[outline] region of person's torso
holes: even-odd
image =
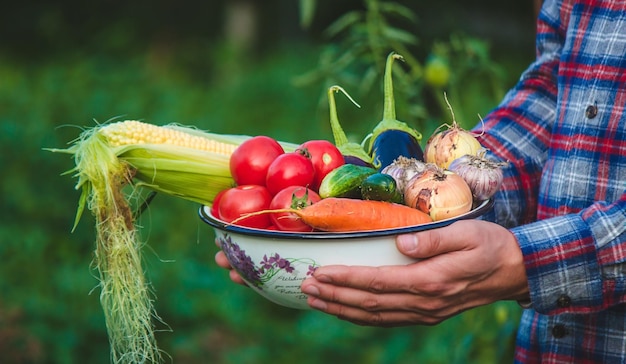
[[[624,109],[626,105],[626,1],[601,2],[592,12],[583,8],[591,6],[581,1],[573,3],[564,31],[565,40],[558,71],[559,83],[556,120],[553,127],[546,164],[540,186],[537,218],[541,219],[578,211],[596,201],[614,201],[625,191],[626,183],[626,114]]]

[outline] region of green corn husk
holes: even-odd
[[[233,186],[233,181],[228,167],[229,157],[221,154],[182,148],[173,149],[167,145],[157,145],[151,144],[143,146],[128,146],[119,150],[118,158],[129,164],[135,172],[134,177],[137,186],[143,186],[159,192],[207,205],[211,203],[216,194],[220,191]]]
[[[168,144],[145,143],[145,141],[113,147],[102,131],[108,125],[100,125],[84,131],[67,149],[46,149],[52,152],[69,154],[74,157],[75,167],[64,174],[73,174],[78,180],[75,188],[81,190],[73,230],[86,208],[94,215],[96,226],[96,245],[93,263],[99,273],[100,299],[105,318],[110,344],[112,363],[155,363],[163,361],[163,354],[156,344],[154,320],[161,321],[153,306],[153,296],[143,270],[141,253],[142,243],[138,238],[136,220],[129,202],[141,196],[140,189],[146,188],[201,204],[210,204],[217,193],[233,184],[229,169],[229,155],[200,150]],[[238,145],[249,137],[244,135],[221,135],[204,132],[194,128],[168,124],[165,128],[232,144]],[[280,142],[286,150],[295,150],[296,145]]]

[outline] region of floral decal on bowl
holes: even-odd
[[[264,256],[257,266],[254,262],[238,244],[232,241],[231,237],[226,234],[218,238],[221,247],[231,264],[247,281],[260,289],[280,272],[294,275],[298,273],[296,269],[296,264],[308,264],[306,276],[310,276],[317,269],[318,265],[311,259],[306,258],[302,259],[286,258],[282,257],[277,253]]]

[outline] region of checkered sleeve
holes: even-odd
[[[598,202],[576,214],[569,214],[540,221],[511,229],[520,245],[525,258],[525,263],[533,306],[536,311],[547,314],[553,314],[565,312],[588,313],[604,310],[614,305],[626,302],[626,276],[624,269],[626,258],[626,190],[620,200],[610,204]]]

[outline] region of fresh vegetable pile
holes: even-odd
[[[153,319],[160,320],[153,307],[153,297],[143,271],[137,219],[156,192],[211,206],[212,215],[229,223],[261,229],[278,229],[284,231],[348,231],[382,229],[421,224],[457,216],[471,210],[473,201],[487,199],[498,189],[502,180],[501,163],[487,160],[475,135],[460,129],[455,123],[445,131],[438,132],[429,139],[423,153],[419,144],[421,134],[396,118],[392,82],[392,63],[403,58],[393,52],[388,58],[385,74],[383,118],[362,144],[350,142],[341,128],[337,115],[334,94],[339,91],[350,97],[340,86],[329,88],[330,120],[334,141],[312,140],[300,144],[278,141],[268,136],[220,135],[178,125],[156,126],[133,120],[100,125],[86,130],[66,149],[48,149],[53,152],[69,154],[74,158],[75,167],[67,172],[77,178],[76,188],[81,190],[75,225],[87,208],[94,216],[96,235],[94,265],[99,271],[102,304],[111,348],[111,360],[116,363],[161,362],[162,355],[156,344]],[[151,191],[147,197],[141,191]]]
[[[444,124],[429,138],[423,151],[419,144],[421,134],[396,118],[392,82],[392,63],[402,57],[392,52],[387,59],[384,84],[384,103],[383,118],[366,140],[369,144],[367,151],[361,144],[349,142],[338,120],[334,95],[338,90],[350,97],[340,86],[329,87],[330,120],[336,144],[323,140],[312,140],[299,145],[293,152],[285,152],[278,142],[267,136],[254,137],[242,143],[233,153],[230,160],[230,170],[236,185],[222,192],[213,203],[211,211],[213,216],[228,223],[252,228],[302,232],[322,231],[335,232],[380,230],[421,224],[456,217],[470,211],[475,203],[488,199],[496,192],[502,181],[501,163],[489,160],[476,135],[459,127],[454,118],[451,126]],[[446,125],[446,130],[438,131]]]
[[[230,160],[230,168],[236,185],[220,192],[211,207],[211,215],[228,223],[252,228],[302,232],[323,231],[334,232],[375,230],[411,226],[455,217],[470,211],[474,204],[490,198],[498,189],[502,181],[501,164],[485,158],[485,151],[471,133],[458,129],[466,140],[479,145],[474,154],[454,154],[459,149],[438,133],[429,139],[426,147],[437,152],[429,154],[431,161],[425,161],[414,156],[398,155],[391,163],[380,168],[362,165],[361,160],[349,164],[336,146],[325,140],[309,140],[290,152],[284,152],[277,141],[267,136],[254,137],[242,143],[234,152]]]

